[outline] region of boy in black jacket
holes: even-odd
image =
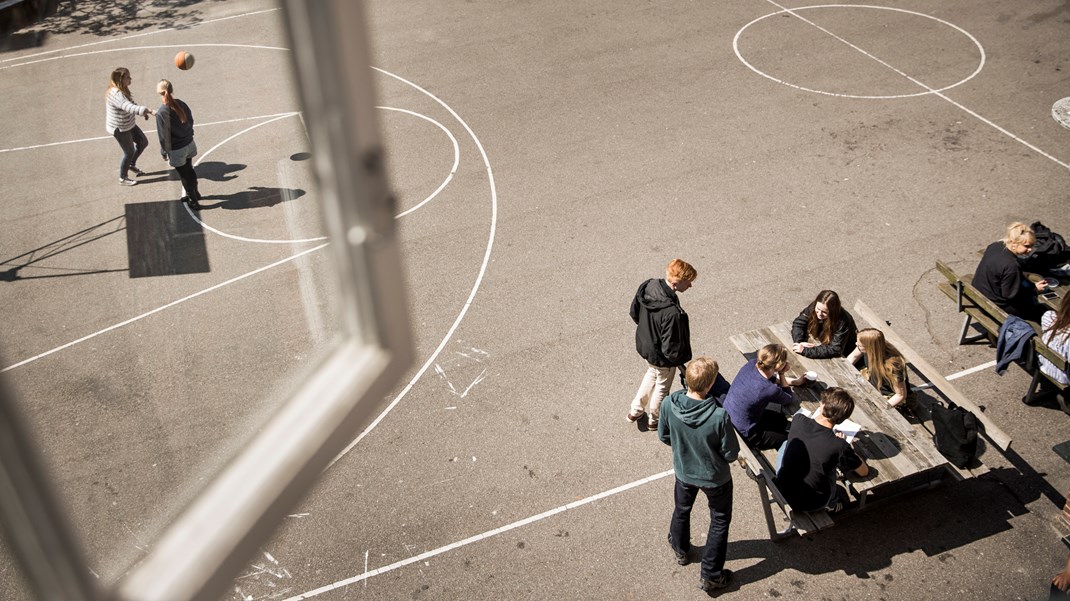
[[[656,431],[661,402],[669,391],[677,366],[683,366],[692,356],[688,316],[681,308],[677,294],[688,290],[697,276],[695,268],[680,259],[675,259],[667,265],[665,279],[649,279],[639,286],[630,308],[630,316],[637,325],[636,336],[636,350],[649,365],[627,415],[627,420],[633,423],[648,413],[648,428]]]

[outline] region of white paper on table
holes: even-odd
[[[845,439],[848,443],[852,443],[862,429],[861,425],[849,419],[845,419],[842,423],[835,425],[833,431],[843,433]],[[801,414],[807,417],[813,417],[810,411],[805,408],[800,408],[795,415]]]
[[[845,419],[843,422],[834,426],[833,430],[837,432],[842,432],[846,441],[851,444],[861,430],[861,425],[849,419]]]

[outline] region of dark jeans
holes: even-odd
[[[176,168],[187,196],[194,201],[199,201],[201,197],[198,190],[198,180],[192,163],[193,159],[189,158],[184,165]]]
[[[710,514],[710,523],[707,535],[704,554],[701,563],[701,578],[713,579],[721,576],[726,557],[729,527],[732,517],[732,504],[733,486],[731,481],[719,487],[703,488],[683,482],[677,478],[674,491],[675,505],[670,524],[669,540],[671,545],[675,550],[686,553],[690,550],[690,515],[699,490],[703,491],[707,498]]]
[[[756,450],[779,449],[787,439],[788,421],[785,415],[779,411],[767,410],[763,411],[758,423],[748,436],[744,437],[748,445]]]
[[[129,168],[134,165],[138,159],[147,147],[148,141],[146,136],[142,130],[136,124],[131,130],[124,132],[120,132],[117,128],[112,134],[118,142],[124,153],[120,163],[120,178],[127,179]]]

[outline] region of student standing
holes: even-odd
[[[637,326],[635,338],[637,353],[647,361],[647,370],[627,414],[627,419],[633,423],[648,413],[648,427],[652,430],[657,428],[661,403],[668,392],[677,368],[688,362],[692,356],[688,315],[682,309],[677,295],[689,289],[697,276],[695,268],[680,259],[675,259],[667,265],[665,279],[649,279],[640,285],[631,304],[630,315]]]
[[[146,119],[155,113],[150,109],[135,103],[129,87],[133,81],[128,68],[120,67],[112,71],[106,95],[106,131],[116,139],[122,150],[123,154],[120,164],[119,183],[126,186],[135,186],[138,182],[127,177],[130,171],[137,175],[144,175],[144,172],[137,168],[136,162],[148,145],[147,137],[136,123],[136,116],[142,116]]]
[[[157,128],[162,157],[175,168],[181,180],[185,194],[181,200],[189,204],[190,209],[197,210],[203,208],[198,204],[201,197],[198,188],[198,180],[193,165],[193,157],[198,153],[194,140],[194,121],[192,113],[188,105],[173,96],[173,85],[165,78],[157,84],[157,93],[162,97],[163,103],[159,108],[156,116]]]
[[[675,476],[674,509],[671,519],[668,540],[679,565],[688,565],[690,548],[690,515],[699,490],[705,494],[710,512],[710,523],[701,564],[699,588],[709,593],[729,586],[733,572],[725,567],[729,527],[732,517],[732,478],[730,464],[737,459],[739,448],[734,429],[726,412],[707,396],[718,375],[718,364],[710,358],[702,356],[690,361],[685,370],[686,391],[680,390],[671,395],[659,422],[659,437],[662,442],[671,446]]]

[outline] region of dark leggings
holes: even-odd
[[[198,183],[197,176],[192,163],[192,158],[188,158],[183,165],[175,168],[178,173],[187,196],[194,201],[199,201],[201,197],[198,190]]]
[[[781,412],[765,409],[758,422],[749,435],[744,437],[748,445],[756,450],[777,449],[787,440],[788,420]]]
[[[137,160],[147,147],[148,141],[146,136],[136,124],[132,129],[125,132],[122,132],[117,129],[112,134],[118,142],[124,153],[120,163],[120,178],[127,179],[129,168],[135,165]]]

